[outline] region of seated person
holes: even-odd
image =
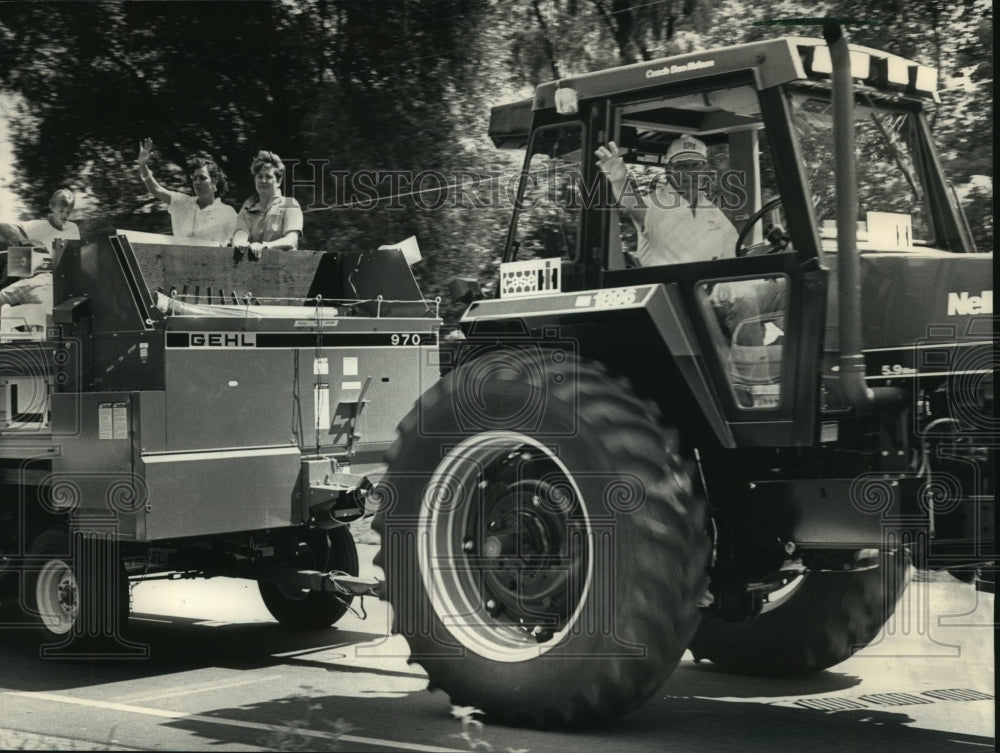
[[[763,278],[721,282],[712,286],[709,298],[724,336],[729,340],[735,335],[740,323],[753,317],[784,311],[787,305],[785,279],[782,275]],[[768,344],[768,340],[776,336],[780,331],[775,329],[778,325],[767,316],[751,327],[744,327],[740,335],[741,341],[733,344],[748,345]]]
[[[729,258],[734,258],[738,233],[727,217],[700,188],[698,178],[708,167],[707,146],[698,138],[688,135],[675,139],[668,148],[666,158],[670,181],[658,181],[655,189],[644,198],[637,192],[620,150],[613,141],[595,150],[598,166],[611,184],[614,199],[629,215],[639,232],[636,255],[641,267]],[[784,277],[727,282],[711,286],[709,298],[725,338],[731,338],[740,322],[760,314],[784,310],[786,303]]]
[[[75,195],[67,189],[59,189],[52,194],[49,206],[50,211],[45,219],[27,221],[4,232],[4,245],[45,246],[51,254],[36,270],[33,276],[15,281],[0,290],[0,305],[11,305],[4,315],[8,321],[0,324],[9,325],[12,321],[14,328],[27,331],[43,331],[53,306],[52,254],[56,249],[56,242],[67,240],[80,240],[79,226],[67,220],[75,205]]]
[[[148,191],[166,204],[171,218],[172,234],[180,238],[187,237],[216,242],[220,245],[228,244],[236,227],[236,213],[234,209],[221,201],[227,190],[228,185],[225,175],[213,160],[197,157],[191,159],[188,168],[195,196],[165,189],[152,175],[148,166],[153,147],[152,141],[148,138],[141,142],[137,161],[141,180]]]
[[[0,250],[4,250],[11,246],[24,246],[27,239],[20,227],[9,223],[0,223]]]
[[[65,240],[80,240],[79,227],[68,219],[73,210],[75,203],[75,196],[70,190],[62,188],[55,191],[50,200],[49,207],[50,211],[45,219],[32,220],[21,223],[20,227],[26,239],[22,245],[44,245],[51,253],[53,249],[53,241],[58,238]]]
[[[303,214],[300,206],[294,198],[282,196],[281,185],[285,167],[279,156],[270,151],[259,151],[251,165],[251,173],[254,178],[257,196],[248,198],[241,207],[231,245],[238,249],[248,249],[250,258],[259,258],[263,251],[270,249],[296,249],[303,230]]]
[[[709,260],[734,256],[738,233],[726,216],[699,187],[698,175],[704,175],[708,165],[706,145],[694,136],[683,136],[673,141],[666,152],[668,180],[658,182],[646,198],[639,195],[623,159],[623,154],[613,141],[597,149],[598,165],[611,184],[614,199],[629,215],[638,230],[637,258],[641,266],[649,266]]]
[[[26,331],[44,331],[47,317],[51,313],[53,305],[53,279],[51,257],[48,262],[39,267],[32,277],[17,280],[0,290],[0,307],[7,303],[11,306],[3,313],[3,317],[9,321],[0,322],[9,331],[11,322],[15,329]]]

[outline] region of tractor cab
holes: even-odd
[[[649,285],[661,285],[671,329],[689,331],[692,362],[684,377],[723,446],[811,444],[819,430],[818,401],[833,411],[852,407],[838,383],[839,325],[835,275],[838,255],[831,56],[824,41],[796,38],[753,43],[573,77],[540,86],[533,100],[494,108],[490,134],[497,146],[527,146],[523,178],[505,250],[499,293],[501,300],[589,290],[623,291],[594,297],[624,308],[643,306]],[[929,302],[945,318],[949,291],[974,289],[992,260],[973,257],[969,233],[935,155],[924,111],[936,102],[934,70],[877,50],[850,46],[857,195],[853,225],[874,307],[889,294],[900,305],[867,319],[866,344],[872,348],[908,347],[916,333],[913,306]],[[628,183],[617,196],[597,151],[612,144],[628,170]],[[670,151],[687,138],[703,153],[698,168],[680,179]],[[535,267],[552,270],[535,289],[507,284]],[[505,304],[487,301],[474,305],[465,318],[470,323]],[[597,342],[582,335],[597,351],[624,340],[615,337]],[[890,283],[892,274],[921,293],[913,295]],[[917,279],[928,263],[940,268],[937,274]],[[870,365],[878,376],[883,362]]]

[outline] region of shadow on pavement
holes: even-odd
[[[707,660],[700,663],[683,662],[661,689],[661,694],[669,694],[675,690],[686,696],[695,696],[707,698],[735,698],[780,697],[799,695],[822,694],[843,690],[860,685],[862,681],[860,677],[831,670],[803,677],[777,677],[773,678],[727,673]]]
[[[6,626],[0,646],[0,662],[4,667],[3,684],[7,689],[21,691],[50,691],[164,675],[207,667],[249,670],[282,665],[322,667],[338,671],[351,671],[351,667],[310,659],[308,655],[322,652],[325,659],[336,658],[335,650],[342,647],[346,655],[350,647],[382,637],[381,633],[339,629],[335,626],[325,630],[300,631],[284,627],[275,622],[226,623],[172,616],[133,614],[129,622],[128,641],[148,646],[148,657],[140,659],[121,659],[96,656],[85,659],[40,659],[38,642],[31,628]],[[368,673],[387,671],[367,668]],[[1,621],[7,609],[0,609]]]
[[[709,663],[684,662],[651,700],[625,718],[607,726],[579,731],[537,731],[508,728],[485,721],[483,729],[464,730],[473,737],[461,739],[462,725],[451,716],[447,695],[413,689],[424,684],[418,674],[337,661],[340,653],[349,656],[353,647],[383,637],[377,622],[371,632],[353,629],[299,632],[265,621],[234,623],[153,615],[132,615],[130,638],[150,645],[150,658],[132,662],[39,661],[32,637],[25,630],[7,630],[0,647],[6,688],[24,691],[57,691],[212,667],[246,670],[282,666],[324,670],[308,676],[311,686],[268,691],[283,697],[236,705],[228,699],[188,717],[155,723],[194,734],[198,749],[241,744],[285,750],[321,750],[392,749],[376,741],[413,743],[459,750],[486,749],[472,744],[483,740],[497,751],[526,749],[532,753],[579,751],[638,753],[652,750],[791,753],[842,753],[847,750],[894,751],[970,751],[993,748],[993,738],[924,728],[904,707],[833,709],[790,704],[788,698],[834,693],[859,686],[863,678],[834,670],[803,678],[761,678],[726,674]],[[982,714],[984,706],[942,700],[941,711],[955,719],[969,712]],[[379,687],[361,673],[385,676],[386,684],[405,676],[410,682]],[[338,673],[350,675],[348,691]]]
[[[630,715],[608,726],[576,731],[540,731],[509,728],[488,723],[472,732],[473,738],[490,744],[493,750],[527,750],[538,753],[572,750],[624,753],[657,750],[749,751],[831,753],[863,749],[881,751],[969,751],[985,745],[992,749],[991,738],[919,728],[907,713],[875,710],[823,711],[783,707],[763,703],[727,702],[706,698],[674,697],[663,700],[662,694]],[[215,709],[191,718],[169,721],[167,725],[193,733],[210,745],[250,743],[283,750],[355,750],[360,738],[460,749],[475,749],[471,741],[458,738],[463,729],[450,715],[446,696],[420,692],[395,699],[379,699],[378,705],[367,699],[309,693],[245,706]],[[281,728],[262,730],[261,725],[277,725]]]

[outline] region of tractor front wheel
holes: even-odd
[[[383,540],[376,563],[384,567],[394,629],[408,640],[412,660],[425,668],[431,688],[445,689],[454,704],[479,708],[493,719],[513,725],[539,727],[596,723],[629,712],[653,693],[677,665],[698,623],[698,603],[706,584],[704,503],[693,494],[688,470],[679,457],[673,433],[660,428],[657,407],[639,400],[598,366],[559,351],[540,355],[514,351],[488,355],[450,373],[426,394],[401,425],[385,479],[375,492],[381,506],[373,524]]]

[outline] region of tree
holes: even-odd
[[[554,69],[567,75],[679,53],[758,40],[780,35],[820,36],[819,19],[826,17],[842,19],[852,42],[901,55],[938,69],[942,102],[931,120],[946,174],[959,186],[979,251],[992,250],[992,35],[992,6],[984,0],[901,2],[894,0],[837,0],[820,7],[798,0],[776,0],[765,5],[734,0],[667,0],[649,3],[626,0],[550,1],[533,4],[547,12],[534,26],[526,15],[524,28],[515,32],[514,58],[522,75],[533,82],[555,77]],[[961,75],[966,85],[948,85]]]
[[[375,156],[396,167],[411,166],[421,154],[445,155],[453,151],[451,122],[436,110],[465,53],[463,36],[479,0],[454,3],[450,17],[437,13],[438,3],[415,0],[384,9],[358,0],[305,0],[294,3],[9,3],[0,7],[0,85],[23,95],[27,110],[15,124],[14,145],[18,159],[18,187],[32,206],[42,208],[51,185],[71,182],[93,193],[105,207],[119,213],[141,209],[147,202],[136,202],[135,177],[128,169],[141,136],[154,138],[161,160],[180,170],[189,154],[203,151],[216,155],[234,174],[243,194],[252,188],[243,174],[255,150],[265,147],[291,157],[329,155],[331,143],[371,165]],[[436,116],[436,129],[425,127]]]
[[[307,219],[305,244],[313,248],[365,248],[418,233],[426,239],[442,231],[453,237],[468,223],[445,211],[432,212],[399,200],[390,211],[382,204],[367,212],[320,207],[334,202],[336,181],[329,171],[444,171],[467,162],[463,115],[476,97],[464,95],[480,49],[475,43],[487,0],[458,0],[444,11],[436,0],[414,0],[388,5],[355,0],[298,0],[294,2],[199,3],[129,2],[0,4],[0,87],[21,94],[25,106],[13,125],[17,189],[26,205],[39,216],[54,186],[70,186],[82,196],[83,226],[97,232],[122,227],[167,231],[167,214],[142,188],[133,165],[138,141],[147,136],[155,140],[157,176],[167,188],[186,190],[186,157],[203,151],[216,158],[234,186],[227,200],[237,204],[254,189],[247,171],[254,152],[264,147],[280,153],[291,166],[286,181],[311,181],[310,169],[325,160]],[[382,182],[375,187],[382,193],[392,187]],[[437,266],[430,256],[424,270]]]
[[[67,185],[80,193],[84,232],[120,227],[166,231],[167,214],[142,188],[133,165],[139,139],[148,136],[156,141],[156,175],[166,187],[186,190],[185,158],[201,151],[216,157],[233,184],[228,200],[237,204],[254,190],[247,169],[258,148],[277,150],[291,165],[285,186],[308,207],[305,244],[312,248],[358,249],[417,235],[426,261],[414,268],[429,295],[444,295],[448,276],[476,274],[484,284],[494,275],[511,208],[505,191],[480,187],[489,207],[458,207],[455,192],[428,172],[476,171],[480,178],[516,173],[518,158],[496,151],[485,137],[490,106],[528,96],[537,83],[621,64],[785,34],[819,35],[816,26],[784,25],[790,19],[821,15],[813,5],[796,0],[777,0],[764,6],[735,0],[557,0],[401,0],[392,4],[353,0],[263,0],[256,2],[102,2],[0,3],[0,88],[19,94],[24,109],[12,123],[16,188],[35,217],[43,214],[53,187]],[[934,124],[947,172],[966,194],[977,240],[984,251],[992,245],[992,87],[978,83],[992,80],[992,8],[983,0],[910,2],[838,0],[822,12],[859,21],[848,29],[854,41],[906,55],[941,68],[943,87],[964,70],[975,87],[945,90]],[[351,204],[343,177],[367,172],[372,186],[358,198],[397,196],[396,200]],[[422,174],[418,187],[405,176]]]

